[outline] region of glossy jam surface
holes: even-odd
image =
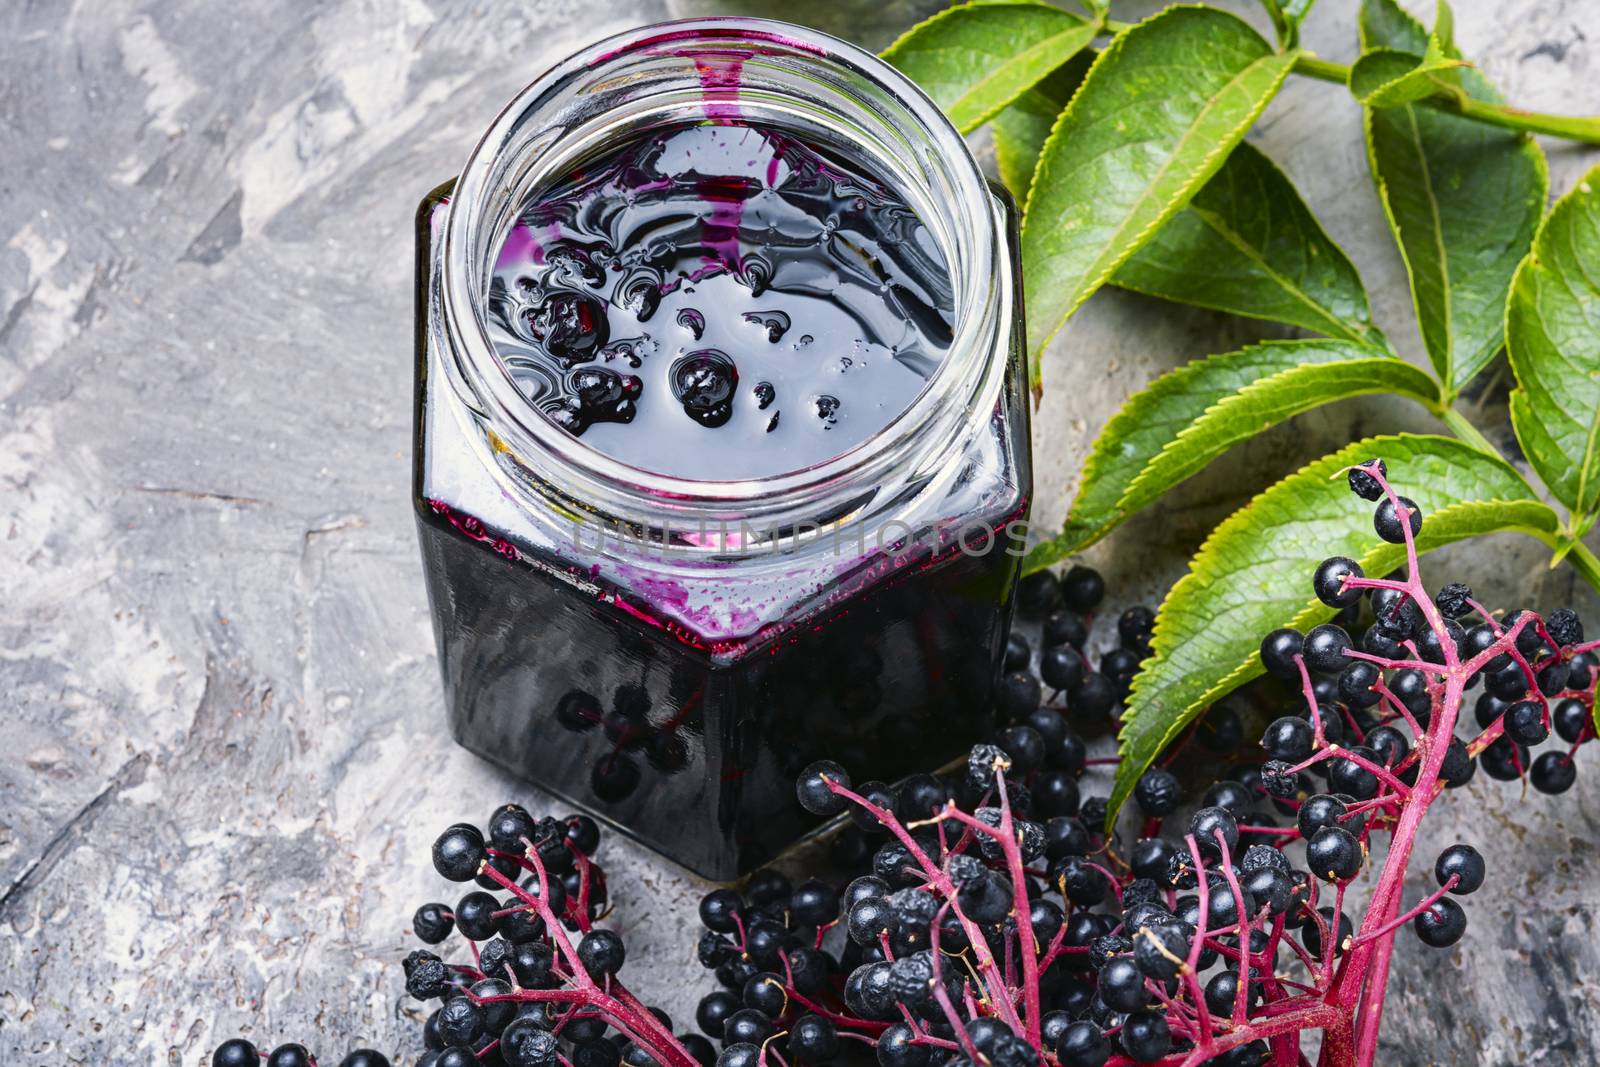
[[[767,477],[812,466],[845,453],[889,424],[911,404],[948,351],[953,317],[949,273],[926,226],[900,197],[872,175],[781,132],[725,121],[657,131],[602,156],[526,204],[500,250],[490,294],[490,330],[497,354],[531,404],[601,453],[652,473],[709,481]]]

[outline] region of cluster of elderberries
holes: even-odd
[[[1414,540],[1423,519],[1419,507],[1389,489],[1379,460],[1350,470],[1351,489],[1378,504],[1373,525],[1381,539],[1406,546],[1407,566],[1388,578],[1367,578],[1352,559],[1324,561],[1311,583],[1338,621],[1305,632],[1275,631],[1261,645],[1264,666],[1299,689],[1299,703],[1271,722],[1261,737],[1266,759],[1208,787],[1197,809],[1185,810],[1182,782],[1164,766],[1144,773],[1133,795],[1145,818],[1134,840],[1103,833],[1103,801],[1078,799],[1084,744],[1064,717],[1105,711],[1096,697],[1085,712],[1062,681],[1055,705],[1026,707],[1021,682],[1007,678],[1015,722],[975,748],[959,773],[854,785],[844,766],[819,760],[799,776],[798,802],[820,817],[848,813],[849,832],[876,840],[860,859],[865,870],[841,890],[762,872],[740,892],[719,889],[702,900],[699,957],[723,986],[700,1001],[697,1024],[723,1043],[719,1067],[875,1060],[883,1067],[1194,1065],[1301,1064],[1301,1033],[1321,1030],[1323,1064],[1372,1064],[1395,934],[1408,925],[1427,946],[1453,945],[1467,925],[1459,903],[1489,876],[1480,853],[1456,841],[1432,854],[1436,890],[1407,906],[1404,877],[1426,808],[1447,788],[1469,781],[1480,761],[1494,778],[1527,774],[1539,790],[1557,793],[1571,784],[1577,747],[1591,738],[1596,659],[1574,612],[1491,614],[1458,582],[1431,593],[1420,584]],[[1463,740],[1454,732],[1466,694],[1481,683],[1477,735]],[[1243,733],[1238,715],[1214,708],[1209,746]],[[1082,638],[1060,623],[1044,647],[1079,649]],[[1120,637],[1135,655],[1150,633],[1135,620]],[[1349,888],[1367,866],[1379,868],[1365,897]],[[1528,749],[1554,732],[1564,743],[1530,760]],[[1057,585],[1069,610],[1082,571]],[[1388,838],[1381,865],[1370,862],[1374,844]],[[1356,640],[1349,633],[1370,611],[1372,620]]]

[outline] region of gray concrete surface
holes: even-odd
[[[248,4],[61,0],[0,9],[0,861],[0,1064],[14,1066],[200,1064],[215,1041],[239,1032],[342,1050],[362,1039],[404,1054],[417,1046],[395,967],[410,909],[438,888],[425,854],[436,828],[514,797],[538,806],[540,797],[441,740],[438,686],[406,494],[410,414],[411,213],[422,192],[457,169],[480,129],[517,88],[561,53],[617,28],[673,15],[724,9],[806,17],[877,47],[935,4],[927,0],[822,5],[399,0],[260,1]],[[1600,955],[1594,934],[1600,778],[1589,765],[1572,793],[1556,802],[1480,780],[1442,806],[1428,834],[1474,841],[1491,857],[1493,888],[1472,901],[1473,936],[1449,953],[1427,955],[1403,938],[1383,1064],[1593,1064]],[[1095,297],[1050,355],[1037,447],[1043,518],[1059,519],[1089,439],[1125,394],[1181,361],[1262,335],[1261,327],[1112,293]],[[1430,424],[1407,405],[1367,400],[1308,415],[1240,450],[1089,555],[1112,579],[1117,605],[1157,597],[1204,531],[1256,487],[1358,434]],[[1293,82],[1252,137],[1285,166],[1362,270],[1387,333],[1418,356],[1403,277],[1369,186],[1355,105],[1327,84]],[[1519,105],[1595,113],[1600,6],[1583,0],[1457,0],[1458,39]],[[685,1020],[701,988],[683,981],[698,883],[616,840],[606,846],[632,985]],[[1501,603],[1597,603],[1526,541],[1501,537],[1441,558]],[[1324,0],[1307,26],[1307,43],[1333,59],[1353,55],[1352,2]],[[1553,187],[1565,190],[1597,154],[1552,144]],[[1480,415],[1492,436],[1506,442],[1502,389],[1492,389]]]

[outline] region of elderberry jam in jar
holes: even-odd
[[[769,860],[812,826],[794,798],[794,775],[814,757],[836,758],[862,780],[936,769],[990,731],[1031,492],[1013,211],[983,177],[959,134],[912,84],[870,54],[811,30],[758,19],[704,19],[649,27],[607,40],[561,63],[525,89],[496,120],[457,179],[434,190],[419,210],[414,498],[451,729],[466,748],[569,800],[696,872],[726,880]]]

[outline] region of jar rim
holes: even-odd
[[[554,65],[507,104],[472,150],[452,195],[444,232],[441,309],[455,342],[455,365],[492,432],[537,475],[566,490],[574,480],[634,502],[663,506],[680,515],[704,508],[759,504],[768,513],[813,501],[833,488],[859,484],[880,474],[919,437],[956,413],[965,422],[993,376],[991,362],[1005,359],[995,346],[994,292],[1002,254],[990,188],[963,137],[933,101],[907,77],[873,54],[828,34],[776,20],[739,17],[710,17],[657,23],[607,37]],[[581,441],[530,405],[494,353],[486,322],[488,287],[478,235],[496,192],[504,192],[502,151],[528,117],[573,83],[602,76],[607,64],[628,56],[658,56],[664,48],[690,59],[696,42],[715,50],[743,41],[790,53],[823,57],[887,92],[913,117],[928,142],[926,151],[943,166],[956,195],[951,205],[929,205],[950,214],[943,220],[950,239],[941,243],[953,283],[955,321],[948,350],[913,401],[875,432],[833,457],[803,468],[743,479],[703,480],[659,473],[625,463]],[[702,97],[738,99],[738,87],[702,88]]]

